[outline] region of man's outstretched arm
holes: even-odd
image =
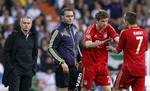
[[[86,41],[84,44],[84,46],[89,48],[92,47],[90,48],[96,47],[100,45],[103,45],[108,42],[112,40],[111,39],[107,39],[103,41],[97,40],[94,42],[90,41]]]

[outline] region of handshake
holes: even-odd
[[[111,52],[118,53],[119,53],[116,49],[115,47],[107,45],[109,44],[107,43],[112,41],[112,39],[110,38],[108,39],[107,39],[103,41],[96,40],[95,42],[97,46],[102,45],[106,45],[106,49]]]

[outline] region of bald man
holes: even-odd
[[[3,79],[3,83],[5,86],[9,86],[9,91],[29,91],[29,90],[31,86],[32,77],[35,73],[36,66],[37,52],[37,45],[36,32],[33,32],[33,30],[31,30],[32,24],[32,19],[29,17],[25,16],[20,19],[20,27],[10,35],[9,36],[6,40],[4,48],[4,58],[5,62],[4,65],[5,69]]]

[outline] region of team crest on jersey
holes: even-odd
[[[103,36],[105,38],[107,38],[108,35],[106,34],[108,33],[104,33]]]
[[[90,39],[91,38],[90,34],[86,34],[86,38]]]

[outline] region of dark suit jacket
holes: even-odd
[[[4,64],[4,73],[3,77],[2,82],[4,85],[4,86],[8,86],[9,84],[9,79],[14,78],[10,76],[12,75],[10,75],[14,68],[14,67],[18,66],[19,67],[23,66],[21,67],[27,70],[32,69],[33,69],[34,73],[37,65],[36,59],[37,61],[37,39],[36,32],[31,31],[31,34],[28,36],[31,36],[30,39],[28,43],[29,43],[29,44],[25,44],[25,46],[24,45],[20,45],[22,40],[19,39],[23,39],[19,37],[23,36],[21,34],[21,30],[19,29],[18,31],[14,31],[7,39],[5,43],[3,56]],[[27,47],[26,49],[28,48],[28,50],[20,49],[18,48],[19,46]],[[27,63],[23,60],[29,60],[28,63]],[[32,43],[30,45],[30,43],[30,42],[34,42]],[[22,54],[24,53],[27,53],[23,55]],[[31,63],[30,64],[30,65],[27,64]],[[29,50],[29,55],[28,53]],[[23,53],[19,53],[22,52],[23,52]],[[19,54],[21,55],[18,55]],[[30,58],[27,58],[28,57]],[[27,69],[28,68],[30,69]]]

